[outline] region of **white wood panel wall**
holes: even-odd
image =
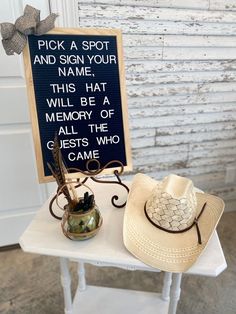
[[[160,178],[170,172],[191,177],[199,187],[222,196],[227,202],[228,210],[236,209],[236,23],[236,2],[231,0],[82,0],[78,2],[78,26],[87,27],[120,28],[123,32],[124,48],[126,67],[127,88],[134,167],[134,172],[142,171],[156,178]]]

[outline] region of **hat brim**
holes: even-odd
[[[163,231],[152,225],[145,215],[144,208],[145,203],[150,196],[153,189],[157,183],[154,179],[142,174],[137,174],[134,178],[127,201],[124,217],[123,230],[123,236],[124,244],[131,253],[146,264],[164,271],[173,272],[184,272],[190,268],[204,250],[215,229],[224,210],[224,204],[223,200],[215,196],[204,193],[196,193],[197,201],[197,212],[199,212],[206,201],[207,204],[198,222],[202,240],[202,244],[198,243],[197,231],[195,226],[183,233],[174,234]]]

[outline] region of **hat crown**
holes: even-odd
[[[192,181],[186,178],[171,174],[167,177],[161,182],[156,185],[153,190],[150,198],[147,202],[146,207],[146,211],[149,218],[157,225],[163,228],[167,229],[171,231],[176,231],[185,229],[190,226],[193,222],[195,218],[196,214],[197,200]]]

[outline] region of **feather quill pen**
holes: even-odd
[[[54,178],[55,178],[58,185],[58,190],[61,189],[67,200],[69,205],[73,208],[77,202],[78,200],[77,196],[73,183],[66,185],[65,186],[66,180],[65,174],[68,173],[68,172],[62,158],[62,156],[57,135],[55,135],[53,147],[52,152],[54,162],[51,166],[48,162],[47,164]]]

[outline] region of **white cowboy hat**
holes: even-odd
[[[215,196],[204,193],[198,193],[194,187],[192,181],[188,179],[174,175],[170,175],[159,182],[143,174],[137,174],[134,178],[128,198],[124,216],[123,235],[124,244],[131,253],[146,264],[164,271],[175,272],[183,272],[190,268],[203,251],[207,244],[224,210],[224,204],[223,200]]]

